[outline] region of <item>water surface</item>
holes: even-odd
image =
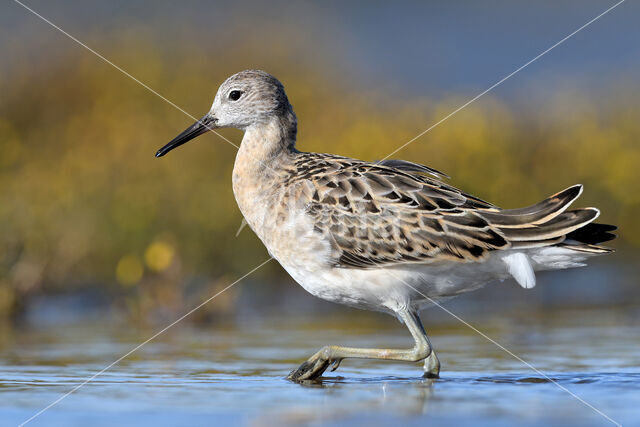
[[[313,314],[285,319],[275,317],[216,324],[202,328],[179,324],[68,397],[33,421],[32,425],[207,425],[217,423],[251,425],[347,424],[398,425],[449,424],[532,425],[545,424],[608,425],[612,423],[542,375],[534,371],[470,329],[458,323],[439,324],[431,328],[432,341],[444,366],[441,380],[422,379],[420,364],[377,361],[344,361],[339,369],[317,382],[295,384],[283,379],[288,372],[323,344],[403,347],[411,344],[408,334],[392,318],[369,316],[358,311],[328,316]],[[558,383],[615,420],[626,425],[638,424],[640,413],[639,331],[632,312],[601,309],[544,313],[544,319],[527,319],[527,315],[475,321],[474,325]],[[0,424],[17,425],[152,335],[154,329],[138,329],[123,325],[102,325],[98,322],[77,326],[58,326],[5,332],[0,359]]]

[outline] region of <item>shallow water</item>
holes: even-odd
[[[558,386],[564,387],[616,421],[629,426],[640,422],[639,332],[635,314],[618,309],[544,313],[544,318],[531,323],[526,314],[514,318],[500,316],[501,320],[471,319],[475,326],[557,382],[551,382],[470,329],[457,323],[440,324],[431,329],[432,341],[443,364],[442,379],[422,380],[420,364],[379,361],[344,361],[337,372],[328,373],[322,381],[298,385],[285,380],[283,376],[323,344],[401,347],[411,345],[407,332],[391,318],[367,315],[358,311],[322,316],[315,315],[287,318],[260,318],[199,328],[180,325],[151,342],[35,419],[31,425],[205,425],[223,423],[250,425],[366,423],[376,425],[468,424],[519,425],[550,424],[607,425],[612,423]],[[153,330],[140,330],[122,325],[102,326],[98,323],[6,332],[0,357],[0,424],[17,425],[152,335]]]

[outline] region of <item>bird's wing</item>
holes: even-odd
[[[305,180],[310,191],[306,210],[314,225],[315,231],[330,241],[333,249],[331,262],[337,267],[364,268],[411,263],[427,263],[442,260],[465,262],[482,260],[490,251],[507,249],[554,245],[564,241],[566,235],[592,221],[599,213],[592,208],[563,212],[581,194],[582,186],[571,187],[527,208],[504,210],[424,174],[431,169],[420,165],[408,167],[387,164],[377,164],[336,156],[301,152],[296,161],[296,169],[290,180]]]
[[[412,173],[382,164],[369,163],[335,156],[310,154],[298,157],[296,177],[312,183],[312,192],[306,211],[313,221],[316,232],[320,233],[331,242],[334,252],[332,261],[336,266],[356,268],[369,268],[381,265],[404,263],[421,263],[444,259],[467,261],[479,260],[490,250],[506,248],[510,245],[495,226],[477,212],[481,208],[490,211],[499,211],[494,206],[433,178],[423,175],[424,169]]]

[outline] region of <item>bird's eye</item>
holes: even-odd
[[[242,93],[242,92],[238,90],[234,90],[229,93],[229,99],[233,101],[236,101],[241,97]]]

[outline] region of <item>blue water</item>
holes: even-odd
[[[448,322],[431,328],[432,341],[443,364],[441,380],[422,380],[420,364],[379,361],[344,361],[336,372],[328,373],[322,381],[297,384],[284,380],[286,374],[323,344],[402,347],[412,343],[406,332],[390,318],[369,317],[358,311],[326,317],[313,315],[284,319],[270,318],[239,322],[220,323],[199,329],[179,324],[33,420],[30,425],[212,425],[295,425],[322,424],[423,425],[427,423],[454,425],[613,425],[606,418],[559,386],[563,387],[623,425],[640,424],[640,372],[638,368],[640,335],[635,315],[626,311],[601,309],[541,313],[537,319],[499,317],[495,320],[474,320],[475,326],[544,373],[537,373],[466,326]],[[92,324],[15,331],[5,334],[0,359],[0,425],[17,425],[134,347],[154,332],[120,325],[102,325]]]

